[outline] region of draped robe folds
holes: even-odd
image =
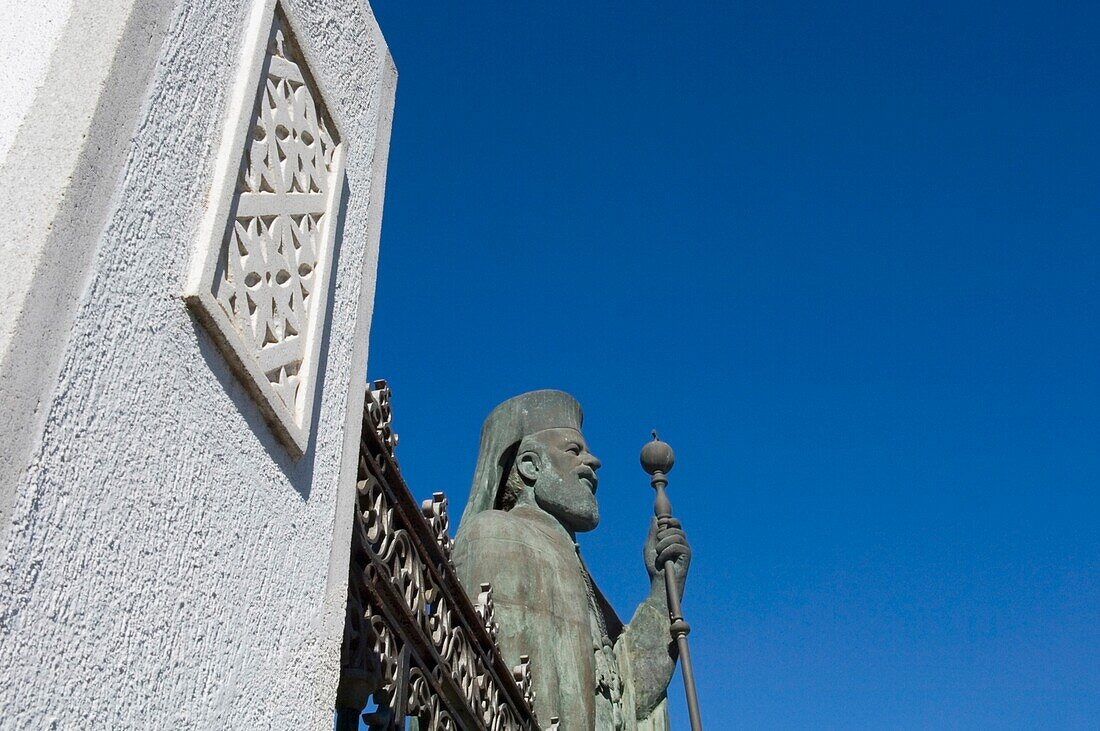
[[[486,510],[465,519],[456,539],[453,559],[466,591],[474,600],[482,583],[492,584],[500,649],[509,667],[519,664],[521,655],[530,655],[536,708],[541,724],[548,727],[551,717],[559,717],[561,731],[606,731],[620,727],[628,731],[668,731],[667,700],[663,700],[642,719],[637,719],[629,645],[630,625],[624,628],[605,601],[591,600],[587,580],[573,539],[555,518],[535,507],[519,506],[510,511]],[[617,709],[606,689],[597,691],[597,674],[606,675],[609,661],[621,679],[621,706]],[[613,644],[613,659],[597,661],[605,626]]]

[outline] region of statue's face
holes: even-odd
[[[599,512],[595,494],[597,483],[596,472],[602,463],[589,452],[584,438],[578,431],[568,428],[556,428],[542,431],[528,437],[525,444],[540,457],[533,487],[535,499],[541,508],[557,518],[566,527],[577,532],[590,531],[599,524]]]

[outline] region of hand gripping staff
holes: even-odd
[[[668,565],[672,560],[666,560],[665,565],[657,568],[663,569],[668,608],[670,617],[670,633],[678,647],[691,727],[692,731],[702,731],[702,727],[687,637],[690,631],[688,623],[683,619],[678,589]],[[671,504],[666,494],[667,474],[674,465],[674,453],[669,445],[659,440],[655,429],[653,439],[644,446],[641,452],[641,463],[643,468],[651,477],[651,485],[656,492],[654,510],[659,530],[667,527],[672,516]]]

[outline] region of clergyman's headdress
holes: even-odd
[[[571,428],[579,431],[583,420],[581,406],[570,394],[556,390],[539,390],[516,396],[498,405],[487,417],[482,429],[480,450],[468,501],[460,525],[460,529],[473,515],[495,507],[499,493],[511,469],[519,444],[525,436],[550,428]]]

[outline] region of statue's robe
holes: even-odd
[[[468,517],[460,527],[452,557],[467,593],[474,599],[482,583],[491,583],[502,655],[510,667],[519,663],[521,654],[531,658],[536,711],[543,726],[548,726],[551,717],[559,717],[562,731],[668,731],[667,701],[662,700],[640,720],[635,706],[634,685],[629,651],[630,626],[624,627],[594,584],[590,584],[573,539],[556,519],[537,508],[520,505],[510,511],[487,510]],[[605,653],[602,644],[611,644]]]

